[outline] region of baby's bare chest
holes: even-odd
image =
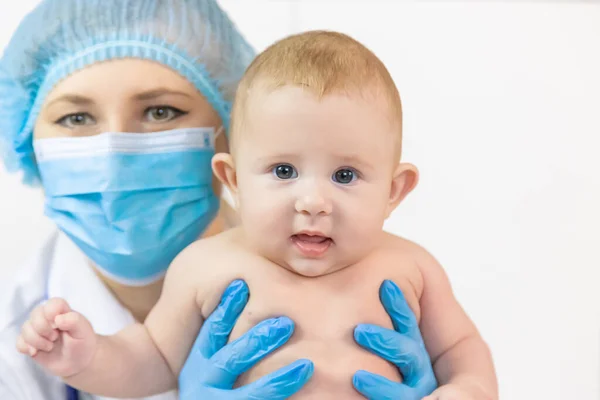
[[[418,305],[419,294],[416,285],[418,270],[411,260],[389,260],[384,257],[375,257],[326,276],[309,278],[300,276],[259,257],[255,259],[246,259],[244,268],[232,268],[230,273],[224,273],[218,286],[225,287],[228,282],[240,278],[245,280],[250,290],[250,298],[233,331],[230,340],[237,338],[264,319],[282,316],[290,317],[295,323],[295,335],[297,339],[324,340],[344,337],[350,334],[357,324],[369,323],[391,328],[392,324],[380,301],[379,292],[382,282],[386,279],[392,279],[401,289],[418,317],[420,312]]]
[[[292,337],[283,347],[268,356],[240,378],[236,384],[242,385],[256,380],[300,358],[310,359],[316,365],[312,380],[293,399],[303,400],[353,399],[363,398],[352,389],[351,378],[358,369],[365,369],[396,381],[400,379],[397,369],[386,361],[368,352],[357,345],[353,338],[354,327],[362,323],[374,324],[387,328],[392,328],[392,324],[379,299],[379,288],[384,279],[390,279],[399,285],[413,309],[418,314],[418,294],[414,284],[416,267],[407,262],[388,269],[378,263],[366,265],[356,265],[327,276],[315,278],[305,278],[268,263],[249,263],[246,269],[228,277],[227,281],[237,278],[243,278],[250,288],[250,299],[231,334],[230,341],[234,340],[264,319],[286,315],[294,321],[295,329]]]

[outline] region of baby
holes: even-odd
[[[318,31],[291,36],[272,45],[253,61],[239,87],[232,115],[231,154],[215,154],[212,163],[214,174],[233,192],[242,226],[197,242],[181,253],[168,270],[162,296],[144,323],[131,326],[111,337],[97,336],[83,316],[53,299],[33,312],[31,322],[41,336],[49,340],[48,347],[21,337],[19,349],[74,387],[106,396],[139,397],[171,390],[204,320],[215,308],[225,287],[236,278],[246,280],[252,295],[229,340],[234,340],[263,319],[285,315],[295,321],[296,330],[290,342],[255,366],[238,380],[237,385],[244,385],[303,357],[314,361],[314,375],[294,399],[348,399],[363,398],[352,386],[351,379],[356,370],[367,370],[397,382],[402,379],[396,367],[357,346],[352,336],[354,327],[361,322],[393,327],[378,298],[380,283],[389,278],[400,287],[419,322],[440,386],[428,399],[485,400],[498,398],[495,374],[489,350],[476,329],[454,297],[442,267],[424,249],[409,241],[382,231],[383,222],[416,185],[418,174],[415,166],[400,162],[402,139],[402,115],[400,97],[392,79],[382,62],[364,46],[344,34]]]

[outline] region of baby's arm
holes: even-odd
[[[160,299],[149,315],[144,325],[134,324],[111,336],[96,335],[88,321],[81,315],[70,310],[66,302],[57,299],[52,300],[36,309],[24,327],[16,347],[22,352],[31,355],[36,361],[72,386],[95,394],[110,397],[142,397],[164,392],[176,387],[178,375],[202,323],[202,319],[197,302],[197,288],[194,284],[195,279],[188,268],[193,256],[181,254],[169,269]]]
[[[421,314],[420,326],[426,346],[431,358],[440,386],[428,399],[497,400],[498,396],[496,376],[490,352],[475,326],[455,298],[445,272],[437,261],[423,249],[416,250],[417,262],[423,277],[423,292],[420,300]]]

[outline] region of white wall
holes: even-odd
[[[368,45],[387,64],[400,89],[405,109],[405,160],[415,163],[421,170],[421,184],[387,223],[388,230],[412,238],[430,250],[445,265],[459,298],[492,347],[498,371],[503,400],[600,398],[600,271],[600,76],[600,6],[585,3],[519,2],[290,1],[222,0],[223,4],[258,50],[288,33],[309,29],[324,28],[347,32]],[[25,189],[0,169],[0,278],[6,280],[51,226],[41,215],[42,200],[36,191]],[[0,16],[0,46],[6,42],[19,17],[36,1],[22,0],[2,9]]]

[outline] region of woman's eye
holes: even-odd
[[[146,117],[149,121],[154,122],[163,122],[170,121],[186,113],[176,108],[168,106],[161,106],[157,107],[152,107],[146,110]]]
[[[93,118],[89,114],[85,113],[76,113],[74,114],[70,114],[63,117],[59,119],[59,120],[55,122],[66,127],[71,128],[93,124],[94,122]]]
[[[334,173],[332,178],[334,182],[342,184],[347,184],[351,183],[357,179],[357,173],[352,169],[347,168],[343,168],[338,170]]]
[[[275,166],[273,169],[273,174],[278,178],[282,180],[287,180],[296,178],[298,176],[297,172],[294,167],[288,164],[282,164]]]

